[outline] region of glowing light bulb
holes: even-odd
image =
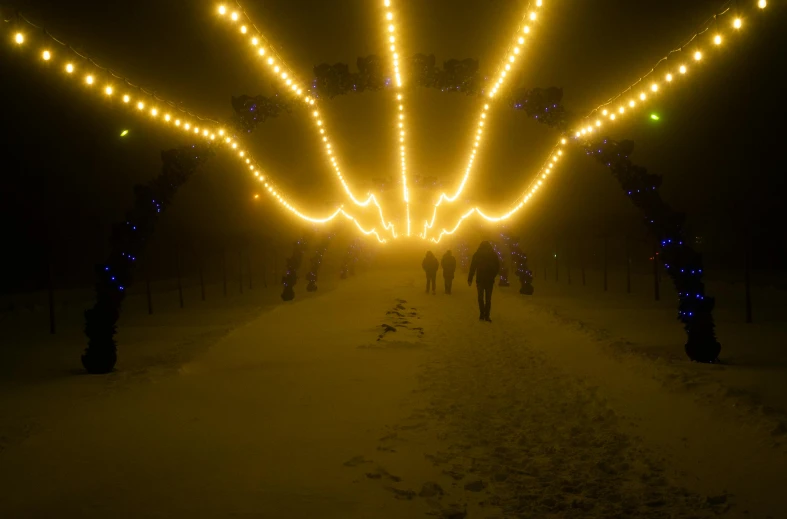
[[[518,40],[518,42],[521,46],[522,45],[525,43],[525,39],[522,37],[521,36]]]
[[[643,93],[640,94],[640,99],[641,101],[645,101],[646,99],[646,95]]]
[[[181,122],[179,119],[175,121],[175,125],[178,126],[182,125],[181,124]]]
[[[105,89],[106,96],[107,95],[112,95],[113,91],[113,89],[111,86],[107,86]]]
[[[167,113],[164,117],[165,121],[168,122],[171,120],[171,116],[168,114]]]
[[[128,103],[130,101],[130,97],[128,95],[124,95],[123,97],[123,101],[124,103]]]
[[[258,53],[260,56],[264,56],[265,54],[265,49],[263,48],[259,48]]]
[[[716,35],[714,38],[714,42],[716,45],[720,45],[722,43],[722,39],[721,35]]]
[[[73,64],[70,63],[66,65],[65,69],[68,74],[73,73],[74,69],[74,68]]]
[[[694,59],[697,61],[700,61],[702,58],[702,54],[700,51],[696,51],[694,55]]]
[[[137,107],[140,110],[144,109],[144,103],[142,102],[138,102]]]
[[[259,41],[257,37],[253,37],[251,41],[252,43],[252,45],[257,46],[259,43]]]
[[[529,26],[525,26],[524,25],[523,32],[527,34],[530,33],[530,29]]]
[[[651,85],[651,89],[653,92],[657,92],[659,88],[658,84],[654,83]]]
[[[765,0],[759,0],[758,4],[758,8],[763,9],[767,7],[767,1]]]
[[[630,101],[629,104],[629,105],[632,109],[635,105],[635,102],[634,101]]]
[[[736,29],[740,29],[742,26],[742,21],[740,18],[736,18],[733,23],[733,27]]]
[[[48,50],[44,50],[42,54],[42,59],[46,61],[49,61],[51,58],[51,54]]]
[[[241,26],[240,30],[242,34],[246,34],[247,32],[247,28],[244,24],[244,26]]]
[[[602,112],[603,115],[606,116],[608,115],[608,110],[604,109]]]
[[[154,108],[151,111],[151,115],[155,117],[156,116],[158,115],[158,110]]]
[[[221,15],[227,14],[226,13],[226,8],[224,5],[220,5],[218,9],[218,13]]]
[[[390,12],[389,11],[386,15],[386,19],[390,21],[391,20],[393,19],[393,14]]]
[[[86,78],[86,82],[88,85],[92,85],[94,83],[94,79],[92,75],[88,75]]]
[[[25,39],[23,34],[21,33],[17,33],[14,39],[17,44],[21,44],[24,43]]]
[[[616,118],[616,116],[614,113],[610,115],[610,119],[613,120],[617,119]]]
[[[668,73],[666,76],[666,80],[669,82],[671,82],[673,79],[673,77],[671,73]]]
[[[687,71],[687,69],[685,65],[681,65],[679,69],[679,70],[681,74],[685,74]]]
[[[274,70],[275,73],[278,73],[280,71],[280,67],[279,66],[275,66],[273,70]]]
[[[535,12],[531,12],[529,16],[529,17],[531,21],[535,21],[537,17],[536,13]]]
[[[237,12],[233,12],[231,15],[231,19],[234,21],[237,21],[239,17],[238,13]]]
[[[625,111],[625,108],[621,106],[619,109],[619,111],[622,115]]]

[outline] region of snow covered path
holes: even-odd
[[[0,449],[0,517],[245,517],[362,518],[441,517],[445,518],[546,517],[784,517],[787,495],[781,490],[787,477],[784,449],[774,446],[767,432],[742,420],[738,411],[696,400],[690,391],[672,391],[662,383],[667,373],[647,359],[614,351],[577,325],[509,289],[495,289],[491,324],[478,322],[474,291],[458,278],[452,296],[424,294],[420,276],[388,272],[363,275],[329,291],[272,307],[173,370],[143,370],[126,376],[78,377],[13,390],[0,398],[0,404],[14,401],[15,424],[22,412],[31,425],[30,433]]]

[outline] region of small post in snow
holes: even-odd
[[[660,290],[659,267],[658,248],[657,241],[653,241],[653,258],[652,256],[653,263],[654,290],[655,301],[660,301]]]
[[[203,268],[202,255],[198,253],[197,255],[198,271],[200,283],[201,293],[201,300],[205,302],[206,298]]]
[[[226,249],[222,247],[222,263],[223,285],[223,294],[225,298],[227,295],[227,281],[226,258]]]
[[[242,254],[242,248],[240,248],[238,252],[238,258],[239,264],[238,262],[239,270],[239,291],[241,295],[243,292],[243,275],[242,273],[243,269]]]
[[[179,246],[180,245],[176,244],[175,249],[175,264],[176,268],[177,284],[179,295],[179,299],[180,309],[184,308],[184,302],[182,286],[181,278],[180,263]]]
[[[548,258],[549,253],[547,252],[545,255],[544,274],[544,280],[546,281],[548,278],[548,271],[547,273],[548,268],[547,266],[549,261]]]
[[[626,267],[627,269],[627,293],[630,294],[631,292],[631,260],[630,245],[630,241],[628,235],[625,238]]]
[[[746,320],[747,325],[753,322],[752,310],[751,287],[751,256],[752,254],[751,249],[752,243],[748,236],[747,236],[745,240],[744,265],[745,302]]]
[[[53,269],[51,257],[51,250],[47,256],[48,296],[49,309],[50,331],[51,335],[56,333],[55,309],[54,294],[54,282]],[[49,248],[51,249],[51,243]]]
[[[248,269],[249,285],[249,290],[253,290],[253,281],[252,262],[251,257],[252,259],[252,255],[249,248],[247,248],[247,265]]]
[[[607,283],[607,236],[605,233],[604,238],[604,292],[606,292],[609,286]]]

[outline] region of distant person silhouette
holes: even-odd
[[[431,291],[434,295],[436,292],[436,275],[439,268],[439,263],[434,254],[430,251],[428,251],[422,263],[422,267],[426,274],[426,292],[429,293],[431,287]]]
[[[495,279],[499,272],[500,268],[500,261],[491,244],[487,241],[482,241],[474,255],[473,255],[468,278],[468,286],[472,285],[473,278],[475,274],[478,294],[478,301],[480,313],[479,319],[491,322],[490,313],[492,292],[494,285]]]
[[[445,285],[445,294],[451,294],[452,284],[456,268],[456,259],[449,249],[442,258],[441,263]]]

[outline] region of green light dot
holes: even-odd
[[[656,120],[656,121],[660,120],[660,117],[656,114],[651,114],[650,117],[652,120]]]
[[[123,130],[121,134],[119,135],[122,137],[126,136],[129,132],[129,130]]]

